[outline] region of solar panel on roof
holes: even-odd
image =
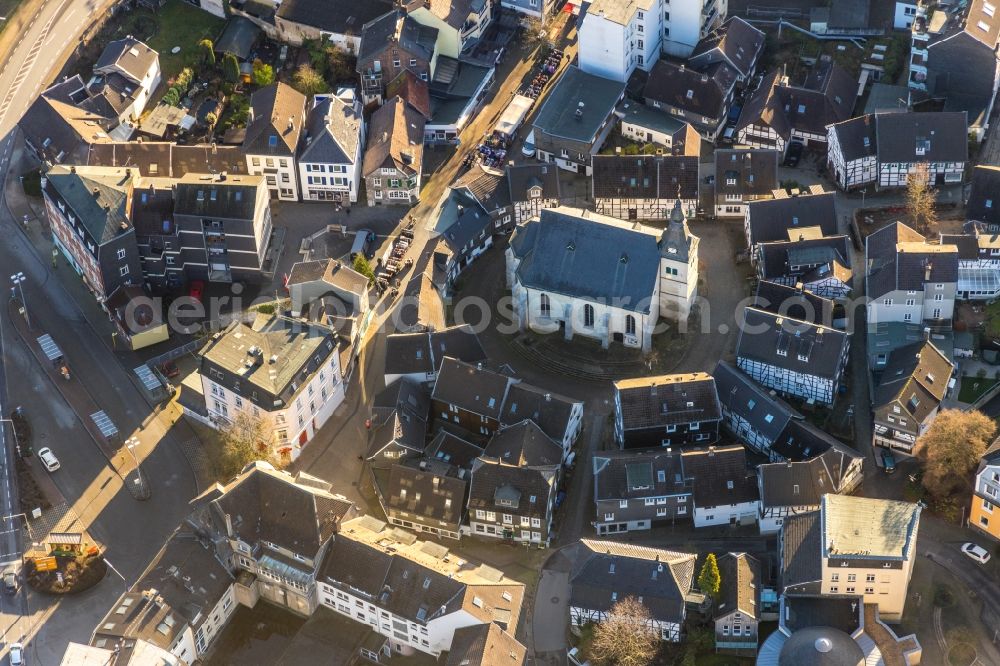
[[[115,425],[104,411],[102,410],[91,415],[91,419],[98,428],[101,433],[107,440],[117,436],[119,431]]]
[[[162,386],[160,380],[151,370],[148,365],[144,364],[135,368],[134,372],[148,391],[155,391]]]

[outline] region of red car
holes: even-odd
[[[202,302],[202,298],[204,290],[204,282],[199,280],[190,283],[189,292],[189,296],[193,298],[199,302]]]
[[[164,376],[168,378],[173,378],[177,377],[181,373],[175,363],[171,361],[167,361],[160,366],[160,369]]]

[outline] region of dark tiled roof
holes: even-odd
[[[988,224],[1000,224],[1000,167],[988,165],[976,165],[972,172],[970,193],[966,206],[966,218]]]
[[[401,9],[395,9],[377,18],[373,19],[364,25],[358,57],[358,66],[365,64],[373,57],[383,52],[394,40],[403,48],[430,61],[434,53],[438,33],[438,29],[423,26],[410,17]]]
[[[593,459],[595,489],[594,496],[596,501],[682,494],[689,491],[686,481],[680,451],[659,448],[650,450],[602,451],[594,454]],[[663,481],[659,480],[662,471]]]
[[[851,257],[850,238],[844,234],[822,238],[759,243],[758,247],[759,269],[764,280],[775,280],[791,275],[793,265],[801,266],[806,263],[811,264],[817,261],[836,262],[847,268],[851,267]]]
[[[767,76],[753,93],[743,108],[737,127],[741,129],[755,123],[767,124],[787,141],[793,129],[809,133],[825,135],[825,126],[843,121],[849,118],[856,100],[856,82],[844,69],[829,61],[820,59],[800,87],[783,82],[780,69],[775,70]]]
[[[756,478],[747,468],[745,448],[741,445],[683,451],[682,462],[686,477],[691,478],[694,502],[697,507],[708,507],[752,502],[759,499]]]
[[[524,164],[526,165],[508,166],[506,170],[506,175],[508,186],[508,202],[523,202],[529,199],[528,192],[531,187],[541,187],[541,198],[559,200],[561,196],[559,182],[558,169],[552,165],[542,164]]]
[[[834,304],[832,300],[821,297],[807,291],[769,281],[763,280],[758,283],[757,289],[751,306],[769,312],[816,324],[827,326],[832,326]]]
[[[832,379],[836,377],[842,367],[849,339],[845,332],[796,320],[747,306],[744,311],[743,320],[744,325],[738,339],[736,352],[737,358],[764,363],[809,375]]]
[[[871,0],[831,0],[827,25],[828,29],[855,29],[868,28],[870,6]]]
[[[744,77],[749,75],[751,66],[764,48],[765,34],[740,18],[734,16],[700,40],[689,58],[696,60],[705,55],[714,59],[723,59],[736,69]]]
[[[506,394],[511,381],[508,377],[487,369],[459,361],[447,355],[441,364],[439,372],[432,394],[433,399],[465,409],[474,413],[493,418],[499,419]]]
[[[127,215],[127,199],[133,188],[132,177],[127,169],[116,170],[112,173],[98,173],[82,168],[57,166],[46,172],[47,187],[54,189],[73,211],[93,239],[99,244],[108,242],[131,225]]]
[[[187,145],[183,146],[167,142],[123,142],[119,143],[95,143],[90,146],[87,157],[88,165],[125,166],[135,169],[143,176],[180,178],[187,174],[207,174],[211,173],[246,174],[247,170],[245,157],[240,146]]]
[[[536,517],[546,521],[550,495],[555,492],[556,472],[548,468],[536,468],[518,467],[479,457],[473,465],[468,505],[469,511],[478,509],[512,514],[527,517]],[[506,502],[502,504],[497,501],[501,498]]]
[[[800,229],[807,229],[818,227],[822,236],[832,236],[838,233],[837,215],[835,205],[836,195],[832,191],[819,194],[812,194],[761,201],[749,202],[748,207],[750,239],[752,245],[765,242],[799,240]]]
[[[821,496],[826,493],[839,493],[843,491],[843,481],[850,465],[862,456],[840,445],[804,461],[762,464],[758,468],[761,492],[761,503],[764,508],[775,507],[819,506]]]
[[[449,356],[467,363],[477,363],[486,360],[486,355],[470,326],[464,324],[429,332],[393,334],[386,336],[386,351],[385,374],[431,373],[438,370],[445,356]]]
[[[108,117],[80,108],[73,104],[53,98],[48,98],[44,94],[36,99],[17,123],[36,149],[42,152],[44,157],[55,163],[72,161],[92,143],[109,141],[108,132],[113,123]]]
[[[562,446],[548,436],[532,421],[526,419],[518,424],[507,426],[495,433],[486,446],[483,456],[499,460],[506,464],[527,467],[556,467],[561,464],[563,451]]]
[[[222,34],[215,42],[213,46],[216,53],[231,53],[243,62],[248,59],[261,32],[260,28],[247,17],[234,15],[228,21]]]
[[[394,97],[383,104],[371,117],[368,132],[368,142],[363,163],[363,175],[369,176],[381,168],[394,168],[406,173],[419,174],[422,166],[424,118],[399,97]]]
[[[585,548],[571,577],[570,606],[606,612],[618,601],[628,596],[641,597],[652,618],[663,622],[682,623],[685,615],[685,596],[690,592],[695,570],[695,555],[614,542],[583,539],[580,544]]]
[[[384,0],[366,0],[362,3],[355,0],[284,0],[277,7],[277,18],[319,29],[320,31],[338,34],[359,35],[364,25],[391,10],[392,4]]]
[[[453,254],[459,254],[471,245],[475,246],[479,240],[492,231],[492,219],[488,212],[477,202],[471,201],[460,212],[457,219],[441,233],[441,239]]]
[[[904,114],[876,114],[875,119],[879,161],[883,163],[944,162],[965,162],[968,157],[968,126],[965,112],[932,112],[920,113],[913,112]]]
[[[515,424],[525,419],[529,419],[541,428],[547,436],[558,442],[562,441],[569,427],[574,407],[583,403],[572,398],[550,392],[523,382],[519,382],[509,387],[500,417],[501,423],[505,425]]]
[[[957,282],[959,254],[956,246],[927,244],[923,236],[901,222],[895,222],[869,235],[866,240],[866,258],[868,267],[867,290],[869,298],[877,298],[893,290],[922,290],[925,282]]]
[[[781,534],[782,561],[781,582],[784,589],[794,586],[806,585],[820,581],[822,573],[820,511],[785,517]]]
[[[525,662],[527,649],[511,635],[494,623],[489,623],[464,627],[455,630],[445,666],[469,666],[474,664],[480,666],[522,666]]]
[[[192,182],[190,177],[184,179],[173,187],[174,214],[221,219],[253,220],[255,216],[258,189],[264,186],[261,176],[232,176],[223,181]]]
[[[261,155],[295,156],[303,129],[302,125],[307,98],[287,84],[278,82],[257,90],[251,95],[250,102],[252,120],[247,126],[243,146],[243,153]]]
[[[552,88],[534,121],[534,128],[553,136],[589,143],[593,142],[624,93],[625,84],[584,72],[574,65],[570,65]]]
[[[352,509],[353,505],[345,499],[331,498],[311,490],[309,486],[297,484],[282,474],[255,468],[240,477],[214,502],[223,513],[230,515],[234,532],[246,542],[253,544],[266,540],[290,551],[308,557],[315,557],[322,545],[337,529],[340,522]]]
[[[441,429],[425,450],[425,457],[429,459],[438,460],[448,463],[462,469],[471,470],[474,460],[483,454],[483,448],[462,438],[447,430]]]
[[[740,149],[720,149],[715,151],[715,199],[721,206],[725,201],[725,194],[739,194],[748,197],[768,195],[779,186],[777,171],[781,156],[779,152],[774,150]],[[729,184],[730,180],[735,180],[735,184]]]
[[[459,477],[459,470],[451,465],[432,460],[392,465],[390,470],[389,481],[386,491],[386,503],[390,512],[403,512],[433,522],[444,522],[451,526],[457,526],[462,519],[467,481]]]
[[[878,150],[876,140],[876,118],[874,114],[856,117],[831,126],[836,136],[844,161],[848,162],[878,155]],[[899,117],[899,114],[892,114],[891,118]]]
[[[614,386],[625,430],[650,428],[673,424],[719,420],[721,416],[714,379],[706,373],[698,373],[647,377],[616,381]]]
[[[944,111],[965,111],[970,125],[982,127],[987,123],[986,113],[993,99],[992,87],[981,83],[994,77],[996,59],[994,46],[984,44],[971,34],[962,32],[932,44],[928,50],[927,73],[927,84],[933,98],[944,99]]]
[[[593,161],[593,193],[595,198],[644,199],[656,199],[672,201],[679,198],[686,200],[698,198],[698,157],[681,155],[653,156],[617,156],[594,156]]]
[[[753,619],[758,619],[762,585],[760,561],[746,553],[727,553],[718,558],[718,565],[721,580],[720,599],[714,610],[715,618],[737,611]]]
[[[698,70],[659,59],[650,71],[643,93],[645,99],[672,106],[700,116],[716,119],[725,113],[724,103],[735,85],[737,77],[736,70],[726,63],[718,62]]]
[[[713,372],[722,409],[737,414],[748,422],[752,428],[773,441],[779,437],[793,415],[793,410],[786,404],[770,396],[766,389],[755,382],[741,371],[725,362],[720,361]]]

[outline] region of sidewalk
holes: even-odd
[[[101,434],[90,415],[102,410],[84,385],[75,376],[68,380],[61,375],[59,370],[44,354],[36,338],[44,333],[37,329],[29,329],[27,322],[12,305],[14,301],[8,301],[8,314],[20,338],[44,370],[46,374],[75,413],[83,426],[112,468],[122,480],[131,495],[137,500],[147,500],[151,495],[149,486],[141,477],[141,469],[136,466],[134,457],[127,454],[124,447],[114,448]],[[59,344],[58,336],[50,333],[54,341]],[[125,440],[124,433],[119,439]]]

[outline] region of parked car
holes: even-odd
[[[522,146],[522,154],[527,157],[533,157],[536,151],[534,143],[534,132],[532,129],[527,136]]]
[[[982,547],[970,542],[962,545],[961,547],[961,551],[973,560],[983,564],[987,563],[990,559],[990,554]]]
[[[179,369],[173,361],[167,361],[160,366],[160,369],[164,376],[168,378],[173,378],[177,377],[180,373]]]
[[[9,650],[9,660],[10,666],[24,666],[25,660],[23,645],[20,643],[11,643]]]
[[[894,473],[896,469],[896,465],[894,456],[891,451],[884,450],[881,454],[885,473],[890,474]]]
[[[3,573],[2,580],[4,593],[12,595],[18,593],[19,585],[17,573],[12,569],[8,569]]]
[[[189,292],[189,296],[201,303],[203,297],[204,289],[204,282],[200,280],[190,282]]]
[[[54,472],[61,468],[58,460],[51,450],[47,447],[38,450],[38,457],[48,472]]]
[[[804,149],[804,145],[800,142],[796,141],[789,144],[783,164],[783,166],[793,168],[797,166],[802,156]]]

